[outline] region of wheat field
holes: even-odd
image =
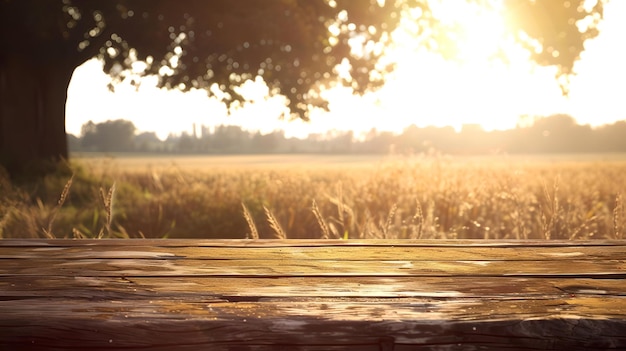
[[[625,229],[623,195],[626,190],[626,159],[624,155],[516,156],[497,155],[493,156],[454,157],[431,153],[420,155],[354,156],[277,155],[269,156],[202,156],[170,159],[155,157],[74,157],[70,165],[71,172],[60,172],[34,184],[16,186],[0,174],[0,238],[141,238],[296,238],[481,239],[547,239],[558,240],[623,239]]]

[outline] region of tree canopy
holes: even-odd
[[[293,111],[306,116],[306,101],[313,101],[312,90],[332,78],[333,70],[344,58],[352,64],[352,80],[348,83],[357,91],[362,91],[381,82],[381,74],[372,73],[388,68],[376,66],[376,59],[382,51],[369,52],[363,57],[351,55],[350,38],[357,34],[372,42],[384,42],[388,32],[397,26],[402,11],[407,9],[411,2],[355,0],[332,1],[284,0],[260,1],[204,0],[91,0],[73,1],[3,0],[2,32],[22,32],[17,36],[3,36],[3,46],[24,55],[42,57],[49,61],[71,62],[74,67],[94,56],[105,61],[104,70],[115,78],[124,78],[133,72],[137,75],[157,74],[163,87],[183,89],[216,87],[232,100],[242,99],[235,87],[245,80],[259,75],[278,93],[286,96]],[[16,31],[25,27],[28,31]]]
[[[117,120],[109,120],[105,122],[96,124],[90,121],[82,126],[81,131],[83,146],[88,150],[92,148],[107,152],[116,152],[129,150],[133,148],[134,138],[136,129],[133,122],[119,119]]]
[[[346,58],[351,66],[351,79],[344,81],[359,92],[381,84],[385,71],[391,68],[377,65],[377,60],[384,51],[374,43],[388,44],[389,33],[395,29],[404,13],[410,8],[420,7],[421,34],[427,33],[441,42],[437,47],[444,51],[454,44],[453,40],[441,41],[442,37],[454,32],[453,27],[441,24],[430,10],[428,0],[402,0],[388,1],[366,0],[273,0],[269,1],[197,0],[84,0],[78,1],[2,0],[2,33],[20,33],[20,35],[3,35],[2,47],[31,56],[37,55],[47,60],[68,62],[75,67],[90,58],[97,57],[106,62],[105,71],[118,78],[128,75],[133,66],[137,75],[158,74],[162,86],[181,89],[217,87],[233,100],[242,99],[235,87],[244,80],[260,76],[277,92],[289,98],[291,110],[306,116],[306,105],[314,89],[332,78],[334,67]],[[584,40],[598,35],[597,24],[602,17],[604,0],[590,6],[586,0],[535,1],[531,0],[505,0],[500,5],[512,33],[532,52],[533,58],[538,64],[557,66],[561,74],[569,74],[584,48]],[[370,48],[362,55],[355,55],[350,38],[362,36],[364,45]],[[497,1],[471,0],[483,6],[496,6]]]
[[[432,50],[447,53],[453,52],[455,25],[441,22],[431,6],[434,0],[97,0],[0,0],[0,72],[4,78],[0,116],[0,163],[10,165],[43,158],[67,156],[63,117],[67,86],[73,70],[88,59],[96,57],[104,61],[104,70],[112,76],[113,81],[157,74],[160,86],[184,90],[204,88],[230,103],[244,99],[237,87],[247,80],[259,76],[268,84],[271,93],[285,95],[292,114],[307,118],[311,106],[326,107],[318,92],[331,84],[345,84],[359,94],[384,84],[385,73],[394,67],[379,60],[391,44],[390,35],[410,12],[418,25],[417,38]],[[580,0],[466,0],[478,5],[496,8],[506,19],[513,37],[532,52],[532,57],[538,64],[557,66],[560,75],[572,74],[574,64],[584,49],[584,41],[598,34],[597,25],[602,17],[605,0],[594,1]],[[12,152],[6,150],[18,148],[20,141],[40,142],[40,146]],[[349,76],[339,77],[336,67],[341,63],[349,63]],[[24,131],[19,138],[12,135],[15,129],[34,129],[38,134]],[[18,94],[31,96],[32,101],[14,98]]]

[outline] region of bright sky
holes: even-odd
[[[102,73],[100,63],[93,59],[76,69],[68,90],[66,128],[69,133],[79,135],[82,124],[90,120],[97,123],[112,119],[127,119],[133,121],[140,131],[156,131],[159,137],[164,138],[170,133],[190,132],[194,123],[207,126],[226,125],[238,125],[248,130],[259,130],[266,133],[281,129],[289,136],[304,137],[310,133],[324,133],[329,130],[353,130],[356,136],[372,129],[399,132],[410,124],[460,127],[464,124],[481,124],[486,130],[514,128],[520,115],[534,115],[545,116],[557,113],[569,114],[582,124],[600,125],[626,119],[626,98],[623,87],[626,77],[626,49],[621,45],[626,28],[626,1],[613,0],[606,5],[605,16],[598,37],[586,43],[586,50],[575,67],[577,75],[571,83],[570,98],[563,97],[551,69],[533,67],[523,55],[519,54],[510,67],[485,61],[493,42],[502,35],[503,23],[495,16],[465,16],[456,8],[443,9],[451,18],[462,20],[467,32],[467,41],[462,52],[464,64],[449,62],[428,53],[420,52],[410,45],[416,41],[407,34],[398,33],[395,39],[399,46],[393,57],[398,63],[397,69],[378,93],[360,97],[352,96],[348,91],[340,90],[327,94],[330,104],[330,112],[314,112],[310,122],[280,120],[278,116],[284,108],[282,99],[278,97],[255,103],[228,116],[225,107],[202,91],[183,92],[158,90],[145,81],[138,91],[129,85],[118,86],[114,94],[107,89],[108,77]]]

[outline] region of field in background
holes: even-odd
[[[155,157],[119,155],[80,155],[72,159],[73,179],[69,174],[50,176],[39,184],[19,188],[0,178],[0,237],[77,237],[238,238],[252,237],[269,238],[474,238],[497,239],[619,239],[624,237],[625,223],[622,195],[626,190],[626,157],[622,154],[603,155],[489,156],[445,156],[433,154],[411,156],[295,155]]]
[[[293,154],[261,155],[216,155],[212,156],[200,155],[166,156],[168,155],[122,154],[79,153],[75,155],[74,159],[81,164],[89,168],[110,167],[125,172],[166,171],[203,171],[231,169],[264,170],[270,169],[315,168],[336,168],[355,167],[359,168],[368,167],[390,161],[394,157],[379,155],[328,155],[306,154],[301,155]]]
[[[70,156],[82,165],[91,168],[107,167],[125,172],[164,171],[203,171],[217,169],[248,169],[321,168],[325,169],[334,168],[369,168],[391,163],[404,162],[418,162],[431,161],[435,159],[456,165],[483,165],[487,166],[497,164],[512,165],[580,163],[600,163],[608,162],[613,163],[626,162],[626,154],[622,153],[600,154],[549,154],[527,155],[476,155],[466,156],[438,155],[434,154],[428,155],[379,155],[329,154],[325,155],[315,154],[285,154],[251,155],[177,155],[171,156],[160,154],[155,155],[119,153],[77,153]]]

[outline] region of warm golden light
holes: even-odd
[[[394,48],[387,52],[387,60],[397,62],[397,70],[387,77],[385,86],[377,92],[357,97],[344,87],[323,93],[330,103],[330,112],[315,111],[311,116],[312,122],[278,120],[285,108],[281,97],[265,98],[259,96],[258,91],[268,92],[263,83],[256,87],[246,86],[247,92],[254,96],[255,102],[238,109],[234,115],[226,117],[225,106],[200,91],[186,93],[161,91],[143,83],[139,91],[121,88],[117,94],[111,94],[106,89],[107,78],[99,71],[99,62],[90,61],[76,71],[70,87],[67,109],[67,130],[79,135],[81,125],[90,119],[96,122],[119,118],[132,119],[140,130],[155,130],[163,138],[170,132],[189,131],[194,123],[210,126],[224,124],[239,125],[246,129],[267,132],[283,128],[288,136],[305,136],[310,133],[324,133],[329,130],[353,130],[356,136],[373,128],[399,132],[410,124],[460,127],[464,124],[478,124],[487,130],[513,128],[521,115],[570,114],[581,123],[602,124],[626,119],[626,108],[619,88],[626,79],[626,53],[619,44],[626,30],[626,1],[612,1],[607,4],[599,36],[585,44],[587,49],[574,68],[577,74],[571,81],[570,99],[564,98],[554,77],[555,69],[538,67],[529,62],[529,54],[513,42],[506,31],[506,26],[498,12],[497,1],[489,9],[459,1],[433,1],[434,9],[445,25],[452,27],[451,43],[456,59],[447,61],[419,46],[419,11],[412,11],[411,18],[403,19],[402,28],[393,34]],[[499,53],[504,53],[510,63],[490,59]],[[93,106],[101,107],[95,112]]]
[[[481,61],[489,59],[498,53],[499,46],[503,44],[506,36],[506,29],[505,24],[496,7],[487,7],[474,3],[442,1],[440,2],[433,2],[433,11],[438,18],[446,25],[454,29],[452,40],[456,49],[455,52],[457,59],[463,62]]]

